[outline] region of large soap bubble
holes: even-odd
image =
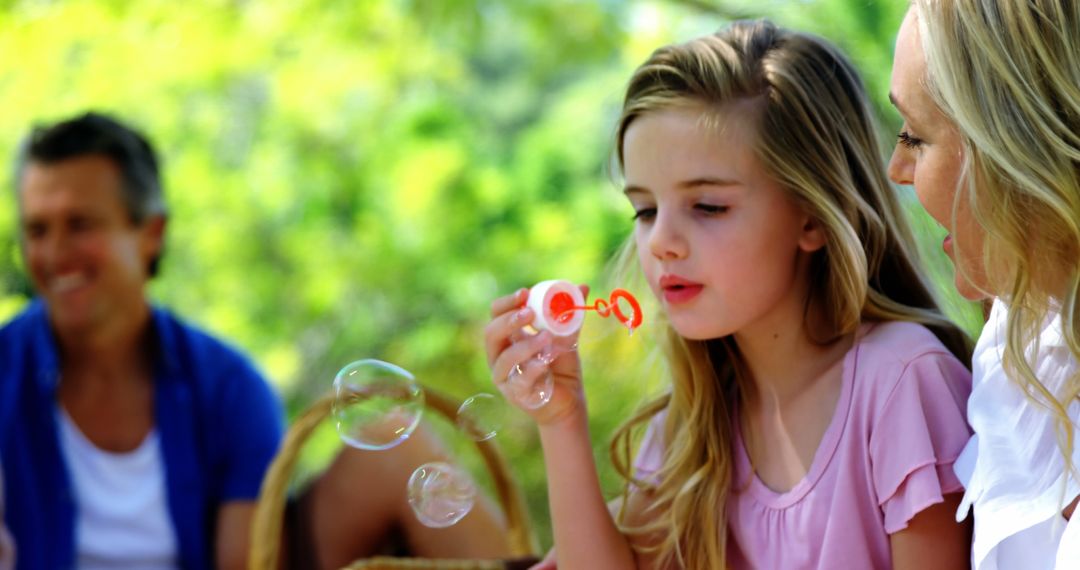
[[[503,401],[489,394],[480,393],[467,398],[458,409],[456,417],[456,423],[463,432],[476,441],[485,441],[496,436],[507,422],[508,410]]]
[[[346,444],[357,448],[369,450],[384,450],[398,445],[410,436],[420,422],[424,406],[424,394],[411,373],[395,365],[378,360],[368,359],[350,363],[339,371],[334,380],[335,399],[332,408],[339,435]]]

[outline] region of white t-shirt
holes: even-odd
[[[1060,512],[1080,493],[1080,483],[1068,475],[1058,444],[1054,416],[1044,408],[1032,402],[1018,385],[1007,377],[1002,364],[1006,336],[1007,306],[996,300],[973,355],[973,390],[968,403],[968,420],[975,433],[953,466],[966,491],[956,517],[961,520],[974,509],[974,537],[972,560],[974,570],[1053,569],[1080,568],[1080,515],[1066,521]],[[1056,394],[1078,365],[1064,341],[1060,316],[1053,315],[1040,333],[1038,353],[1029,357],[1034,372],[1047,389]],[[1077,443],[1072,459],[1074,465],[1080,466],[1080,432],[1075,426],[1080,414],[1080,403],[1074,402],[1068,407]]]
[[[76,502],[76,545],[77,567],[81,570],[111,569],[132,570],[174,569],[178,567],[177,543],[168,510],[164,472],[157,431],[153,430],[134,451],[122,453],[114,453],[101,450],[88,440],[62,407],[58,409],[61,449],[65,458]]]

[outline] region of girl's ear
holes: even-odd
[[[811,216],[807,216],[804,222],[798,244],[801,250],[810,253],[818,250],[825,246],[826,238],[820,221]]]

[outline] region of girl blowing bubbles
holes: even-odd
[[[965,337],[941,316],[918,269],[909,231],[885,175],[871,113],[855,69],[835,48],[818,38],[777,28],[768,22],[743,22],[713,35],[658,50],[629,80],[616,146],[635,220],[630,246],[662,310],[663,348],[672,382],[671,390],[630,419],[616,437],[615,451],[629,449],[630,428],[649,427],[632,470],[629,458],[614,454],[628,485],[617,516],[608,513],[594,468],[578,354],[569,351],[553,361],[539,357],[553,340],[547,331],[530,337],[518,331],[533,320],[524,290],[494,301],[485,340],[493,377],[501,386],[515,368],[516,382],[542,379],[550,370],[556,382],[550,403],[530,412],[539,426],[545,456],[558,561],[560,568],[958,568],[968,560],[968,529],[952,521],[962,488],[950,468],[970,435],[963,416],[970,387]]]

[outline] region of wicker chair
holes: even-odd
[[[291,425],[283,444],[265,476],[256,507],[252,527],[251,553],[249,560],[249,570],[279,570],[280,541],[288,483],[301,447],[315,429],[331,412],[334,396],[331,392],[315,402]],[[492,441],[483,441],[476,444],[494,481],[498,500],[508,522],[507,539],[513,557],[527,558],[534,556],[538,549],[522,492],[511,475],[507,461]],[[434,569],[445,570],[503,570],[509,567],[506,562],[495,560],[454,560],[379,557],[355,561],[348,569],[381,570]],[[454,422],[459,404],[453,399],[429,388],[425,388],[425,405]]]

